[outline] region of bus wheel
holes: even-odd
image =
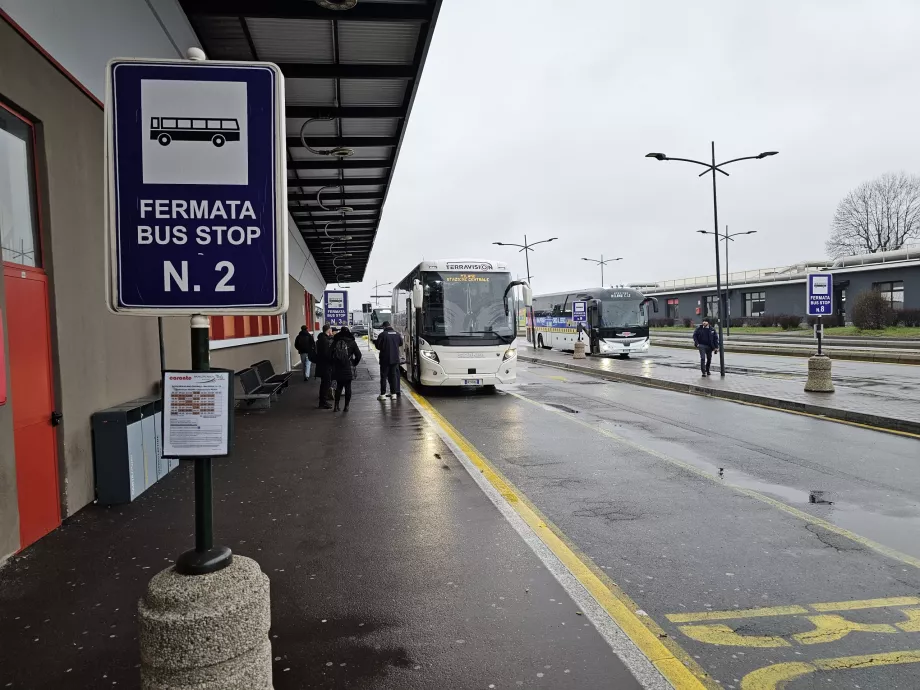
[[[165,146],[169,145],[171,141],[171,136],[165,133],[162,133],[158,136],[157,140],[160,145]]]
[[[484,385],[483,390],[485,395],[493,395],[497,393],[497,389],[495,385]]]
[[[213,136],[211,140],[214,146],[219,148],[223,146],[226,140],[224,136],[218,134]]]

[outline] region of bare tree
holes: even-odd
[[[873,180],[865,182],[847,194],[839,203],[834,216],[830,237],[826,244],[827,254],[835,258],[848,255],[880,252],[899,249],[913,239],[920,238],[920,176],[901,173],[887,173]]]

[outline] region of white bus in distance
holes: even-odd
[[[589,341],[588,352],[595,355],[616,355],[624,359],[631,354],[648,352],[650,344],[648,305],[657,313],[658,309],[657,300],[631,288],[600,288],[534,296],[533,303],[536,345],[546,349],[573,350],[578,337],[578,325],[573,319],[573,301],[587,301],[587,322],[585,330]]]
[[[522,286],[522,302],[528,306],[531,301],[530,289],[525,281],[513,281],[505,263],[483,260],[458,259],[423,261],[393,287],[392,325],[403,336],[402,363],[409,381],[418,386],[469,386],[494,388],[497,383],[510,384],[516,381],[517,352],[516,348],[518,303],[513,287]]]
[[[376,308],[371,311],[370,324],[371,337],[376,341],[376,339],[382,331],[384,322],[391,322],[392,326],[392,311],[388,308]]]

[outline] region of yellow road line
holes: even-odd
[[[581,420],[570,414],[551,408],[512,391],[504,392],[552,414],[556,414],[572,423],[581,425],[616,441],[681,468],[700,477],[706,478],[715,484],[727,487],[737,492],[771,506],[792,516],[846,538],[890,558],[915,567],[920,568],[920,559],[901,552],[859,535],[759,492],[734,485],[707,472],[693,465],[640,444]]]
[[[920,604],[920,598],[916,597],[890,597],[875,599],[820,603],[812,604],[811,608],[816,611],[823,612],[833,612],[877,608],[904,606],[908,606]]]
[[[647,616],[640,617],[638,606],[585,556],[576,554],[577,549],[569,541],[536,507],[423,397],[410,388],[409,393],[418,404],[444,431],[499,493],[617,624],[676,690],[701,690],[717,687],[699,665],[675,643]]]
[[[668,620],[674,623],[680,623],[727,620],[749,618],[805,614],[809,613],[808,608],[793,606],[764,607],[760,608],[723,611],[711,611],[691,613],[670,614],[666,616]]]

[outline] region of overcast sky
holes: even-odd
[[[698,166],[643,158],[651,150],[686,158],[707,159],[714,138],[719,161],[776,149],[779,156],[735,164],[719,180],[719,222],[734,231],[758,230],[732,243],[731,271],[821,259],[836,203],[851,187],[887,171],[920,172],[920,95],[918,91],[920,3],[915,0],[782,0],[756,3],[733,0],[660,1],[572,0],[444,0],[364,284],[351,287],[353,305],[368,298],[374,281],[398,280],[424,258],[487,258],[507,261],[513,273],[525,274],[523,255],[490,243],[560,238],[530,254],[535,293],[598,285],[600,272],[580,256],[625,257],[605,271],[607,284],[685,277],[714,273],[713,239],[694,232],[713,227],[711,181]]]

